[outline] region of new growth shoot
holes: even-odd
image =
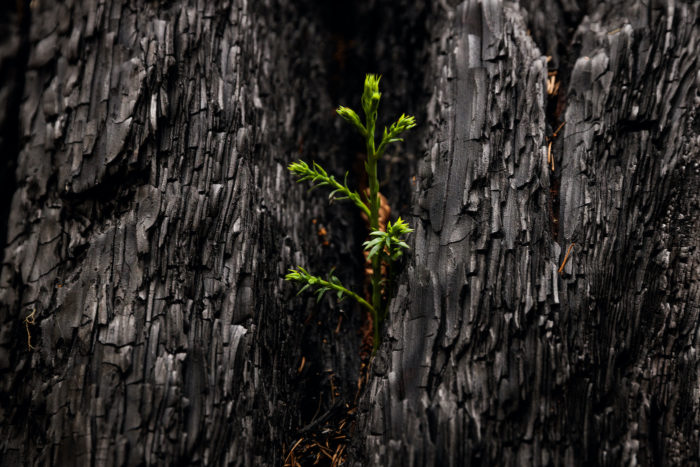
[[[304,284],[299,293],[309,288],[315,288],[319,301],[327,291],[335,291],[339,300],[350,296],[371,313],[373,320],[374,351],[379,346],[379,328],[384,319],[387,307],[382,298],[382,264],[390,266],[399,259],[408,246],[404,239],[407,234],[413,231],[400,217],[393,225],[389,222],[384,231],[379,224],[380,199],[377,166],[389,144],[404,141],[399,135],[416,126],[414,117],[401,115],[396,122],[385,128],[379,145],[375,145],[375,129],[380,98],[379,85],[380,77],[373,74],[367,74],[365,80],[361,103],[365,117],[364,124],[356,112],[347,107],[339,106],[337,112],[343,119],[352,124],[365,141],[367,156],[364,165],[368,180],[369,192],[366,198],[349,188],[347,184],[347,172],[342,184],[315,162],[310,165],[303,161],[291,163],[288,169],[298,177],[298,181],[310,181],[313,187],[327,186],[332,190],[329,196],[330,200],[351,200],[369,219],[370,239],[364,243],[364,248],[369,252],[368,257],[372,264],[371,289],[371,303],[344,287],[331,271],[327,279],[312,275],[299,266],[291,270],[284,279]]]

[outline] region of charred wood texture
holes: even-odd
[[[321,53],[315,51],[315,27],[294,6],[273,2],[32,2],[24,93],[18,115],[21,142],[1,280],[2,440],[0,450],[4,465],[71,465],[280,464],[286,445],[300,424],[299,401],[307,397],[297,374],[307,314],[281,280],[287,266],[310,263],[320,246],[311,219],[324,217],[324,198],[310,200],[286,173],[286,166],[302,147],[312,153],[332,138],[315,139],[321,121],[328,122],[334,106],[314,89],[325,81]],[[336,347],[341,356],[347,346],[354,358],[339,358],[338,366],[357,367],[354,333]],[[312,339],[320,341],[314,320]],[[34,311],[33,324],[23,322]]]
[[[638,2],[615,2],[576,8],[580,23],[572,34],[552,30],[568,25],[542,18],[566,16],[572,6],[563,2],[532,2],[522,5],[469,1],[451,7],[442,2],[433,15],[444,19],[433,26],[428,76],[433,84],[424,157],[419,162],[417,187],[413,197],[416,229],[414,251],[391,309],[385,344],[373,364],[374,376],[362,402],[360,459],[373,465],[683,465],[698,463],[700,415],[698,376],[699,166],[697,111],[699,29],[697,3],[643,5]],[[566,113],[548,116],[546,86],[548,65],[533,39],[539,39],[568,83],[560,87]],[[555,139],[550,122],[561,118],[566,124]],[[553,139],[553,165],[547,161],[547,139]],[[563,49],[552,44],[570,36]]]
[[[355,429],[343,461],[356,465],[692,465],[700,463],[700,145],[698,105],[700,26],[695,2],[450,1],[374,0],[353,8],[312,1],[47,1],[18,2],[0,23],[2,198],[0,240],[5,241],[0,274],[0,455],[3,465],[282,465],[293,444],[342,416]],[[416,114],[422,126],[386,160],[383,191],[396,213],[409,218],[416,232],[395,289],[381,347],[373,361],[355,411],[362,317],[358,307],[297,297],[282,279],[287,268],[299,264],[323,275],[335,265],[344,283],[362,289],[364,222],[346,206],[327,207],[324,193],[307,193],[288,176],[285,165],[298,158],[320,161],[337,176],[353,166],[362,150],[333,116],[335,104],[355,106],[363,73],[383,73],[385,118],[404,112]]]

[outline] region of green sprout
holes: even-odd
[[[356,191],[351,190],[347,184],[347,172],[342,184],[315,162],[310,166],[304,161],[292,162],[287,169],[297,176],[299,182],[310,181],[313,189],[320,186],[328,186],[332,191],[329,196],[329,201],[349,199],[369,218],[370,240],[364,242],[364,249],[369,251],[368,258],[372,263],[372,275],[371,279],[372,293],[371,304],[355,293],[344,287],[331,271],[327,280],[312,275],[302,268],[291,269],[284,279],[304,284],[299,293],[311,287],[315,287],[318,301],[329,291],[335,291],[339,300],[349,296],[368,309],[373,319],[374,351],[379,345],[379,329],[385,315],[386,304],[382,299],[382,263],[390,266],[400,258],[409,245],[402,238],[413,231],[400,217],[393,225],[389,222],[384,232],[380,227],[379,222],[380,199],[377,166],[389,143],[404,141],[399,135],[416,126],[415,118],[411,116],[401,115],[397,121],[385,128],[379,145],[375,146],[375,129],[380,98],[379,86],[380,76],[372,74],[367,74],[365,80],[361,103],[365,118],[364,125],[356,112],[347,107],[339,106],[337,110],[338,115],[355,127],[365,141],[367,156],[364,166],[368,177],[369,193],[365,201]]]
[[[363,243],[365,250],[369,250],[369,254],[368,258],[371,259],[377,255],[381,255],[380,258],[386,258],[393,262],[397,261],[403,255],[403,249],[407,249],[410,247],[400,237],[414,231],[400,217],[393,226],[390,221],[385,231],[374,231],[369,235],[374,238]]]

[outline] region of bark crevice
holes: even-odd
[[[15,190],[17,182],[15,175],[17,164],[17,159],[22,142],[19,119],[14,117],[18,114],[24,90],[24,74],[27,68],[29,57],[29,27],[31,19],[30,1],[18,0],[14,5],[7,8],[0,25],[0,69],[2,73],[0,80],[0,99],[3,103],[4,111],[0,116],[0,148],[2,155],[0,162],[0,199],[9,201]],[[7,219],[9,218],[10,202],[3,202],[0,206],[0,246],[10,243],[15,239],[7,237]],[[5,248],[0,248],[0,264],[4,261]]]
[[[352,443],[337,442],[357,465],[551,465],[691,464],[699,462],[698,343],[700,244],[698,136],[698,5],[692,2],[530,0],[519,5],[495,0],[440,1],[376,0],[334,11],[328,2],[271,0],[32,2],[31,22],[0,40],[0,61],[17,64],[16,74],[3,74],[0,96],[12,95],[0,131],[3,149],[14,144],[4,160],[2,190],[11,191],[0,278],[0,456],[7,464],[164,465],[280,465],[300,436],[321,441],[327,427],[356,421]],[[351,412],[358,382],[361,315],[354,306],[296,296],[283,274],[296,264],[322,275],[335,265],[343,283],[361,290],[365,225],[350,205],[327,206],[326,195],[295,184],[285,167],[294,159],[316,160],[337,177],[363,159],[359,139],[333,113],[338,104],[357,108],[363,75],[368,72],[383,74],[381,115],[389,122],[403,112],[416,115],[419,126],[385,161],[382,190],[393,210],[415,228],[386,322],[385,336],[355,410]],[[36,308],[36,323],[29,327],[36,350],[28,352],[24,319]],[[559,94],[547,97],[548,70],[558,69]],[[351,184],[362,186],[359,167],[351,171]],[[546,161],[550,137],[555,169]]]

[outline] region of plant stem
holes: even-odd
[[[322,279],[318,277],[316,279],[321,286],[328,287],[341,292],[353,298],[359,303],[365,307],[372,313],[373,317],[376,317],[377,314],[375,310],[372,305],[355,293],[342,286],[333,283]]]
[[[369,192],[370,224],[370,232],[379,230],[379,209],[380,205],[379,192],[379,185],[377,173],[377,163],[379,158],[375,152],[374,131],[375,133],[374,121],[368,121],[367,136],[367,156],[366,169],[368,176]],[[375,255],[372,260],[372,266],[373,272],[371,280],[372,288],[372,302],[375,312],[373,317],[374,321],[373,325],[374,337],[374,350],[378,349],[380,320],[383,314],[381,304],[381,262],[380,255]]]

